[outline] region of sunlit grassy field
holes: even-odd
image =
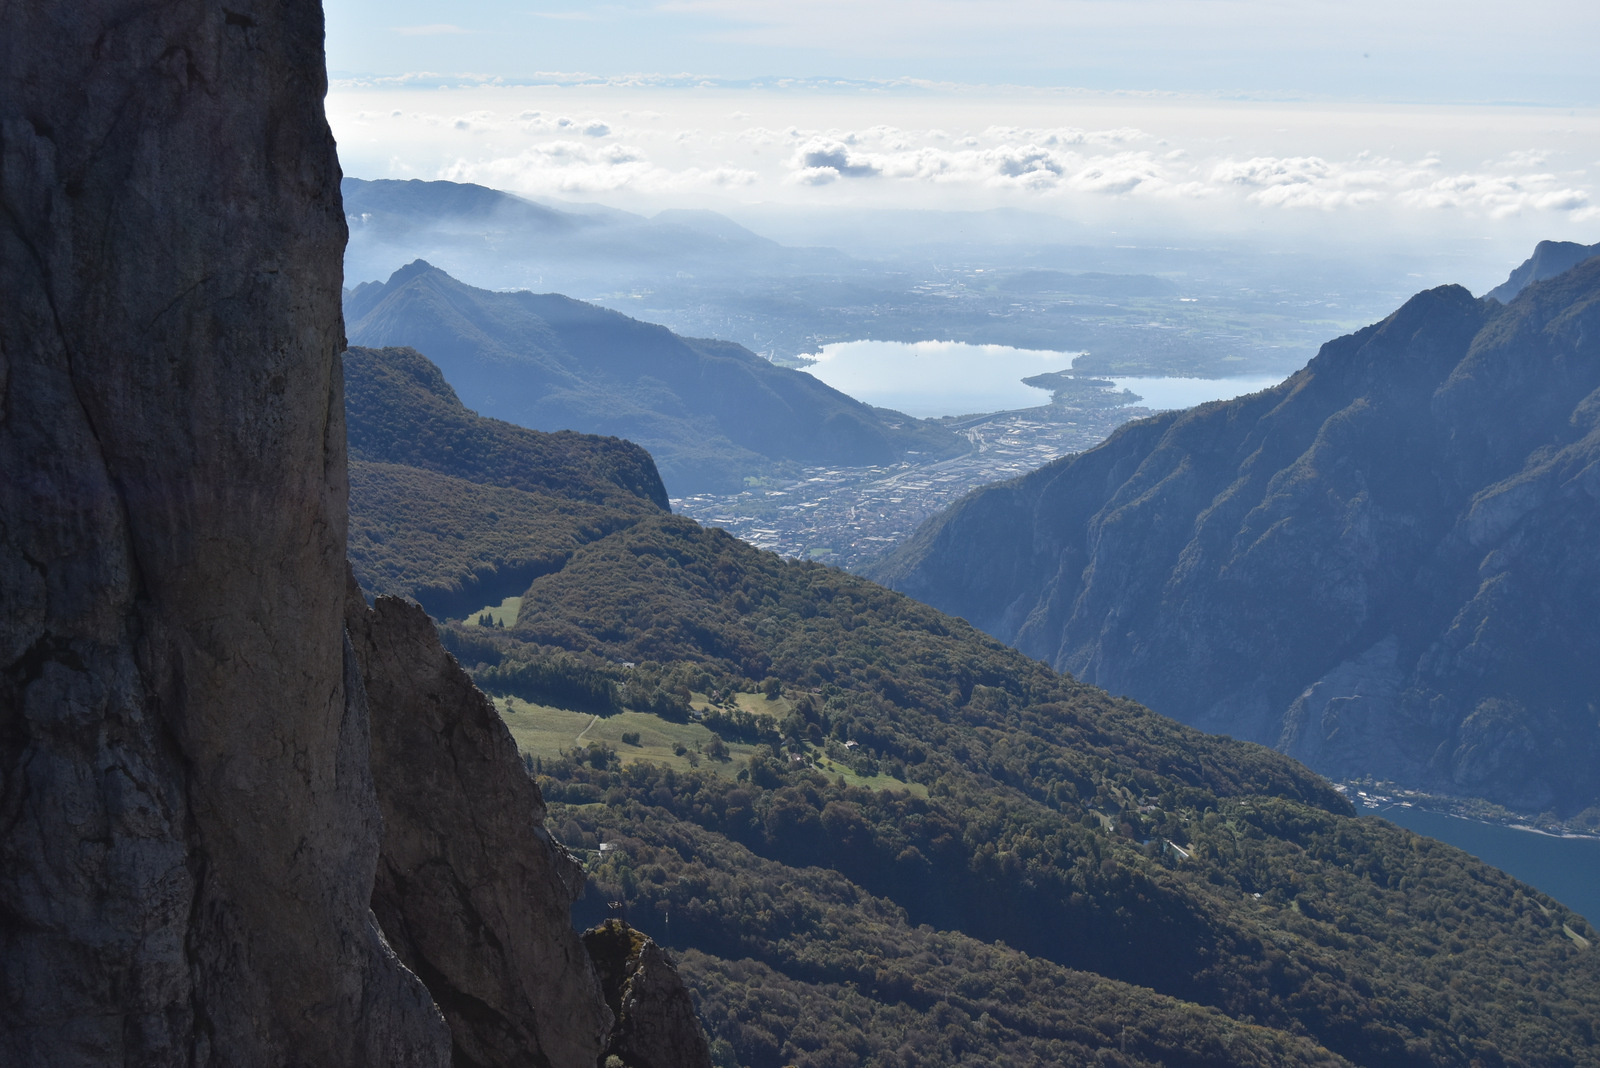
[[[537,704],[513,697],[498,697],[493,700],[521,752],[538,758],[555,757],[574,748],[600,743],[616,751],[624,764],[647,761],[685,771],[698,768],[732,780],[744,769],[757,746],[725,741],[726,759],[713,758],[715,734],[700,723],[674,723],[648,713],[628,711],[605,717]],[[903,782],[885,774],[862,776],[818,750],[811,754],[817,768],[832,778],[842,778],[846,784],[872,789],[895,789],[926,797],[925,785]],[[735,693],[734,702],[748,712],[780,720],[793,708],[789,699],[781,696],[770,699],[761,694]],[[700,712],[711,706],[705,694],[693,694],[692,707]]]

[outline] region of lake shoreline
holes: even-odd
[[[1543,816],[1516,812],[1480,799],[1460,798],[1401,788],[1389,783],[1351,782],[1334,782],[1335,789],[1361,809],[1382,810],[1393,808],[1436,814],[1475,823],[1559,839],[1600,841],[1600,832],[1572,827],[1567,820],[1547,819]]]
[[[1471,802],[1420,795],[1442,805],[1428,808],[1415,803],[1416,795],[1400,796],[1392,792],[1341,784],[1343,791],[1355,805],[1360,816],[1378,818],[1465,851],[1546,894],[1582,917],[1600,917],[1600,835],[1563,830],[1551,830],[1525,822],[1526,817],[1508,814],[1498,819]],[[1451,802],[1459,811],[1445,810]]]
[[[1202,374],[1134,375],[1093,373],[1076,369],[1079,358],[1089,354],[1078,350],[1026,349],[948,341],[893,342],[860,340],[828,343],[808,356],[804,372],[864,403],[925,419],[966,419],[980,415],[1030,411],[1042,407],[1141,407],[1156,411],[1179,410],[1275,387],[1290,373],[1227,375]],[[1056,390],[1058,385],[1068,390],[1066,397]],[[1041,406],[1042,395],[1054,398]]]

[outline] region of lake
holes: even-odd
[[[1362,813],[1378,815],[1394,823],[1462,849],[1547,894],[1594,923],[1600,916],[1600,838],[1563,838],[1399,806],[1376,808],[1357,806]]]
[[[1049,402],[1050,392],[1023,384],[1021,379],[1043,373],[1069,370],[1079,353],[938,341],[913,342],[852,341],[827,345],[810,357],[818,361],[805,369],[821,381],[861,401],[919,417],[930,418],[1035,407]],[[1271,375],[1215,379],[1164,377],[1118,377],[1110,381],[1141,396],[1143,406],[1159,409],[1185,408],[1213,400],[1226,399],[1273,386],[1282,379]]]

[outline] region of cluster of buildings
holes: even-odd
[[[914,459],[890,466],[808,468],[787,484],[769,485],[730,495],[705,494],[672,500],[673,510],[708,526],[719,527],[752,544],[791,557],[812,559],[848,569],[860,566],[907,538],[921,522],[978,486],[1019,475],[1066,455],[1093,447],[1124,421],[1149,413],[1143,408],[1080,411],[1056,406],[964,418],[950,424],[974,444],[970,453],[940,461],[918,462]]]

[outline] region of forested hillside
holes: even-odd
[[[1352,812],[1326,781],[1264,747],[1203,734],[1032,661],[964,623],[854,575],[781,558],[648,505],[595,504],[616,525],[518,551],[553,562],[529,584],[513,626],[444,625],[441,636],[496,701],[552,806],[548,826],[585,859],[590,881],[585,920],[621,910],[676,952],[722,1064],[765,1068],[854,1064],[1315,1064],[1600,1064],[1592,1007],[1600,996],[1594,929],[1558,904],[1460,852]],[[353,499],[354,523],[402,545],[456,498],[423,502],[431,484],[417,478],[409,512],[374,514],[378,497]],[[481,523],[456,532],[470,545]]]
[[[348,553],[358,579],[367,591],[415,597],[436,618],[459,617],[476,607],[519,594],[536,575],[559,568],[576,546],[667,508],[666,495],[649,454],[628,442],[573,433],[545,434],[479,416],[465,409],[436,367],[413,349],[348,349],[343,358],[348,427],[351,516]]]
[[[1273,390],[1128,424],[1100,447],[969,495],[867,573],[1057,666],[1191,724],[1275,746],[1336,777],[1373,776],[1441,793],[1486,798],[1516,810],[1572,816],[1600,803],[1600,722],[1594,701],[1600,682],[1600,563],[1592,547],[1600,530],[1600,260],[1591,259],[1564,274],[1530,285],[1506,306],[1451,285],[1419,294],[1383,322],[1327,344],[1308,366]]]

